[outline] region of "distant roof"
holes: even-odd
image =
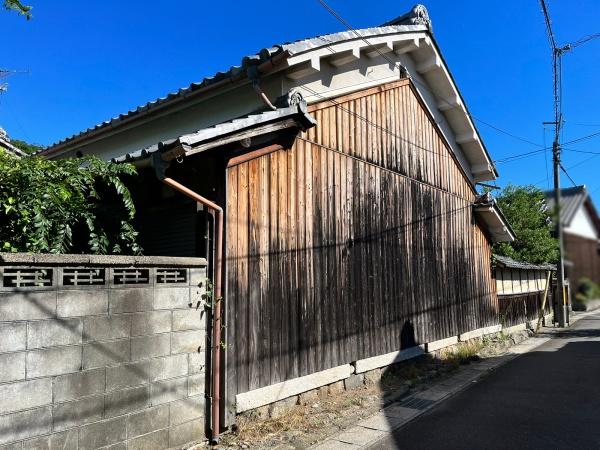
[[[23,157],[27,154],[12,144],[7,134],[4,129],[0,128],[0,147],[9,153],[14,155],[18,157]]]
[[[560,213],[562,224],[569,225],[580,207],[585,204],[589,198],[586,186],[584,185],[574,187],[561,189],[561,208]],[[549,211],[553,211],[555,207],[554,195],[554,191],[546,191],[545,194]],[[592,213],[592,219],[596,223],[598,223],[598,217],[594,207],[590,199],[588,207],[592,209],[588,211]]]
[[[263,48],[256,53],[242,58],[240,65],[234,66],[225,71],[220,71],[213,75],[149,102],[57,142],[35,153],[42,154],[51,151],[71,142],[103,129],[116,126],[122,122],[151,112],[159,108],[168,106],[201,91],[223,84],[231,83],[247,77],[247,67],[273,62],[280,58],[285,58],[331,44],[357,38],[355,31],[343,31],[271,46]],[[431,22],[424,6],[416,5],[407,13],[379,27],[360,29],[360,35],[364,38],[386,34],[392,34],[402,32],[431,31]]]
[[[551,264],[536,264],[525,262],[520,262],[508,257],[493,254],[496,263],[504,267],[509,268],[528,270],[556,270],[556,266]]]

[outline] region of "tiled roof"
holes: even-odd
[[[586,200],[588,196],[587,190],[585,186],[577,186],[575,187],[561,189],[561,209],[560,214],[562,223],[566,225],[570,224],[580,206],[582,206]],[[555,208],[554,191],[546,191],[545,193],[548,209],[551,213]]]
[[[379,27],[369,28],[358,30],[360,37],[353,31],[346,31],[309,38],[263,48],[254,54],[243,57],[240,65],[230,67],[228,70],[219,72],[164,96],[137,107],[55,143],[36,153],[41,154],[55,150],[69,143],[101,130],[117,126],[122,122],[142,116],[159,108],[167,106],[197,93],[217,86],[223,83],[232,83],[247,77],[247,69],[252,66],[259,66],[264,63],[268,63],[280,58],[285,59],[317,48],[324,47],[338,42],[404,32],[411,32],[431,30],[431,25],[425,8],[418,4],[409,12]]]
[[[556,270],[556,266],[551,264],[535,264],[524,262],[520,262],[508,257],[497,255],[493,255],[494,258],[497,264],[499,264],[504,267],[509,268],[528,270]]]

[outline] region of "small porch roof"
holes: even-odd
[[[163,160],[168,161],[183,156],[188,156],[221,146],[240,141],[240,147],[250,147],[253,138],[275,132],[288,129],[306,130],[316,125],[316,121],[307,111],[306,103],[302,100],[297,100],[287,106],[262,112],[255,113],[180,136],[177,138],[159,142],[151,146],[113,158],[113,162],[117,163],[138,161],[146,159],[156,152],[161,152]]]
[[[501,242],[513,242],[515,239],[515,234],[506,218],[497,204],[496,200],[490,194],[486,194],[479,197],[474,204],[474,212],[479,219],[485,224],[488,233],[491,239],[494,243]]]

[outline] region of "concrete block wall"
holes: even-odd
[[[206,323],[200,304],[206,281],[206,265],[204,260],[185,258],[151,258],[103,257],[102,261],[94,261],[94,257],[48,257],[44,263],[42,255],[14,257],[2,255],[3,265],[0,269],[0,450],[43,449],[164,449],[203,439],[205,434]]]

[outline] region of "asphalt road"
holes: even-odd
[[[421,416],[371,448],[376,449],[549,449],[600,449],[600,312],[581,319],[571,327],[536,349],[505,364],[476,384]]]

